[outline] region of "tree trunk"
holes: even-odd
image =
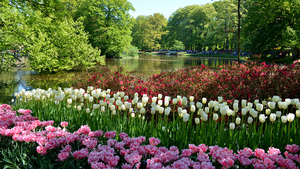
[[[240,43],[241,45],[240,38],[240,24],[241,20],[240,22],[241,18],[240,9],[240,4],[241,0],[238,0],[238,63],[240,63]]]

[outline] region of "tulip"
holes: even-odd
[[[266,115],[269,115],[271,113],[271,109],[266,109],[265,112]]]
[[[144,97],[143,96],[142,101],[143,104],[147,104],[147,103],[149,99],[148,97]]]
[[[156,103],[152,102],[151,105],[151,107],[156,107]]]
[[[72,106],[68,104],[67,107],[68,108],[70,108]]]
[[[157,97],[152,97],[152,102],[156,103],[157,99]]]
[[[153,107],[151,109],[151,114],[155,114],[156,113],[156,109],[157,108]]]
[[[213,116],[213,120],[216,121],[218,120],[218,114],[214,113]]]
[[[163,125],[162,127],[162,131],[165,131],[165,127]]]
[[[239,100],[233,100],[235,101],[233,102],[238,104],[239,102]]]
[[[165,100],[164,104],[165,106],[169,106],[169,100]]]
[[[281,111],[276,111],[276,114],[277,118],[280,118],[281,114],[282,114]]]
[[[297,105],[295,104],[299,103],[299,99],[297,98],[293,99],[292,98],[292,103],[290,104]]]
[[[90,108],[86,108],[86,113],[90,114],[88,113],[90,113]]]
[[[243,108],[247,106],[246,105],[247,101],[243,99],[241,102],[241,104]]]
[[[241,118],[239,117],[237,117],[235,123],[236,121],[237,126],[238,125],[241,123]]]
[[[296,103],[296,106],[299,110],[300,108],[300,103]]]
[[[215,102],[213,101],[209,101],[208,106],[209,108],[213,108],[215,104]]]
[[[120,92],[120,96],[123,98],[125,96],[125,92]]]
[[[227,116],[233,116],[234,115],[234,111],[230,109],[227,109],[227,113],[226,111]]]
[[[247,109],[243,108],[241,110],[241,114],[244,115],[248,114],[247,113]]]
[[[264,123],[266,118],[264,114],[260,114],[259,117],[259,121],[262,123]]]
[[[251,109],[253,107],[253,103],[249,103],[251,102],[247,103],[247,106]]]
[[[199,102],[197,102],[196,105],[197,108],[202,108],[203,104]]]
[[[255,102],[254,103],[255,105],[259,103],[259,100],[257,99],[253,101]]]
[[[295,118],[295,114],[291,113],[290,112],[287,116],[288,123],[289,122],[293,122],[294,118]]]
[[[235,123],[230,123],[229,126],[231,130],[234,130],[235,128]]]
[[[262,104],[265,106],[267,103],[265,100],[261,102],[263,103]]]
[[[101,112],[105,112],[105,106],[101,106],[100,110]]]
[[[189,98],[190,102],[193,102],[194,100],[194,96],[190,96]]]
[[[126,95],[125,97],[124,95],[124,99],[125,101],[129,99],[130,98]]]
[[[71,95],[71,98],[74,102],[77,98],[77,96],[75,95]]]
[[[220,108],[219,105],[215,105],[214,107],[214,111],[216,111],[216,113],[219,109]]]
[[[135,117],[135,113],[131,113],[131,117],[134,118]]]
[[[72,99],[67,99],[67,103],[69,104],[72,104]]]
[[[281,109],[287,109],[288,105],[288,103],[286,102],[278,102],[278,107]]]
[[[162,94],[158,94],[158,99],[161,100],[162,98]]]
[[[178,111],[177,109],[178,114],[181,114],[182,112],[182,107],[178,107]]]
[[[116,110],[113,110],[112,113],[112,115],[116,115]]]
[[[139,102],[137,104],[137,108],[140,109],[143,107],[143,103]]]
[[[292,100],[288,98],[286,98],[285,101],[288,105],[290,105]]]
[[[281,119],[282,123],[286,123],[287,121],[287,116],[281,116]]]
[[[193,105],[191,105],[190,110],[191,112],[195,112],[196,111],[196,107]]]
[[[202,116],[202,120],[205,121],[209,120],[208,119],[208,115],[204,113]]]
[[[296,116],[299,117],[300,117],[300,110],[296,110]]]
[[[140,114],[145,114],[146,111],[145,108],[141,108],[140,110]]]
[[[138,97],[138,93],[134,93],[134,97]]]
[[[238,103],[234,103],[233,106],[234,111],[237,112],[239,108],[238,105]]]
[[[220,108],[220,112],[222,115],[226,115],[227,113],[228,106],[223,106]]]
[[[93,109],[97,109],[101,106],[99,104],[93,104]]]
[[[271,122],[275,122],[276,118],[276,114],[275,113],[271,113],[270,116],[270,120]]]
[[[183,117],[183,121],[186,122],[189,120],[189,116],[191,115],[188,114],[184,114]]]
[[[126,109],[125,104],[122,104],[121,106],[121,110],[125,111]]]
[[[249,124],[251,124],[253,122],[253,118],[252,117],[248,117],[247,122]]]
[[[162,106],[163,102],[162,100],[158,100],[158,105],[161,106]]]
[[[91,94],[85,93],[84,95],[84,99],[87,99],[85,100],[89,99],[90,95]]]
[[[220,104],[223,100],[223,97],[221,96],[218,97],[218,101]]]
[[[270,109],[275,109],[276,103],[274,102],[268,102],[268,105]]]
[[[281,101],[282,99],[278,96],[273,96],[272,101],[277,103]]]
[[[172,99],[172,104],[175,104],[173,105],[177,104],[177,99],[175,98]]]
[[[59,103],[60,102],[56,100],[55,103],[55,105],[58,105]]]
[[[209,111],[209,107],[205,107],[205,113],[207,113],[208,115]]]
[[[177,95],[177,101],[181,101],[182,100],[181,96]]]
[[[168,106],[165,110],[165,115],[168,116],[170,114],[171,110],[170,106],[169,108]]]
[[[203,109],[199,109],[197,112],[197,116],[198,115],[202,116],[204,113]]]
[[[199,124],[200,123],[200,119],[199,118],[195,118],[195,124]]]
[[[164,113],[164,109],[165,108],[161,107],[159,109],[159,114],[163,114]]]
[[[261,112],[263,109],[263,105],[258,103],[256,105],[256,110]]]
[[[252,117],[254,118],[258,117],[258,112],[254,110],[252,113]]]
[[[187,105],[187,99],[188,98],[184,97],[182,99],[182,105],[185,105],[183,106]]]
[[[202,103],[205,104],[206,104],[207,100],[207,98],[202,98]]]

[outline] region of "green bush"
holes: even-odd
[[[137,57],[139,52],[138,48],[134,46],[131,45],[126,48],[125,49],[121,55],[123,57]]]

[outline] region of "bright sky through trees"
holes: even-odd
[[[135,12],[131,11],[130,12],[131,15],[135,18],[140,15],[152,15],[155,13],[160,13],[162,14],[168,19],[173,12],[182,7],[184,7],[190,5],[201,5],[214,2],[211,0],[128,0],[128,2],[132,3],[133,7],[135,8]]]

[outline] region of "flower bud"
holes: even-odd
[[[294,118],[295,118],[295,114],[291,113],[290,112],[287,116],[288,123],[289,122],[293,122]]]
[[[246,105],[247,101],[243,99],[241,102],[241,104],[243,108],[247,106]]]
[[[270,116],[270,120],[271,122],[275,122],[276,118],[276,114],[275,113],[271,113]]]
[[[234,130],[235,128],[235,123],[230,123],[229,126],[231,130]]]
[[[205,107],[205,113],[207,113],[208,115],[209,111],[209,107]]]
[[[186,122],[189,120],[189,116],[191,115],[188,114],[184,114],[183,117],[183,121]]]
[[[286,123],[287,121],[287,116],[283,115],[282,117],[281,115],[281,119],[282,123]]]
[[[223,100],[223,97],[221,96],[218,97],[218,101],[220,104]]]
[[[272,101],[277,103],[281,101],[282,99],[278,96],[273,96]]]
[[[266,109],[265,112],[266,115],[269,115],[271,113],[271,109]]]
[[[177,104],[177,99],[175,98],[172,99],[172,104]]]
[[[190,96],[189,98],[190,102],[193,102],[194,100],[194,96]]]
[[[253,118],[252,117],[248,117],[247,122],[248,124],[252,124],[253,120]]]
[[[156,103],[157,99],[157,97],[152,97],[152,102]]]
[[[282,111],[276,111],[276,114],[277,118],[280,118],[282,113],[280,112]]]
[[[168,106],[165,110],[165,115],[168,116],[170,114],[171,110],[170,106],[169,108]]]
[[[162,131],[165,131],[165,127],[163,125],[162,127]]]
[[[259,121],[262,123],[264,123],[266,118],[264,114],[260,114],[259,117]]]
[[[88,113],[90,113],[90,108],[86,108],[86,113],[90,114]]]
[[[241,110],[241,114],[244,115],[248,114],[247,113],[247,109],[243,108]]]
[[[195,118],[195,124],[199,124],[200,123],[200,119],[199,118]]]
[[[300,117],[300,110],[296,110],[296,116],[299,117]]]
[[[241,119],[242,118],[238,117],[236,119],[236,123],[238,126],[241,122]]]
[[[205,121],[209,120],[208,119],[208,115],[204,113],[202,116],[202,120]]]
[[[218,114],[214,113],[213,116],[213,120],[216,121],[218,120]]]
[[[263,109],[263,105],[258,103],[256,105],[256,110],[261,112]]]
[[[158,99],[161,100],[162,98],[162,94],[158,94]]]
[[[196,105],[197,108],[202,108],[203,104],[199,102],[197,102]]]
[[[162,106],[163,102],[162,100],[158,100],[158,105],[161,106]]]
[[[146,111],[145,108],[141,108],[140,110],[140,114],[145,114]]]
[[[67,103],[69,104],[72,104],[72,99],[67,99]]]
[[[202,98],[202,103],[205,104],[206,104],[207,100],[207,98]]]
[[[197,111],[196,110],[196,107],[193,105],[191,105],[190,111],[193,112]]]

